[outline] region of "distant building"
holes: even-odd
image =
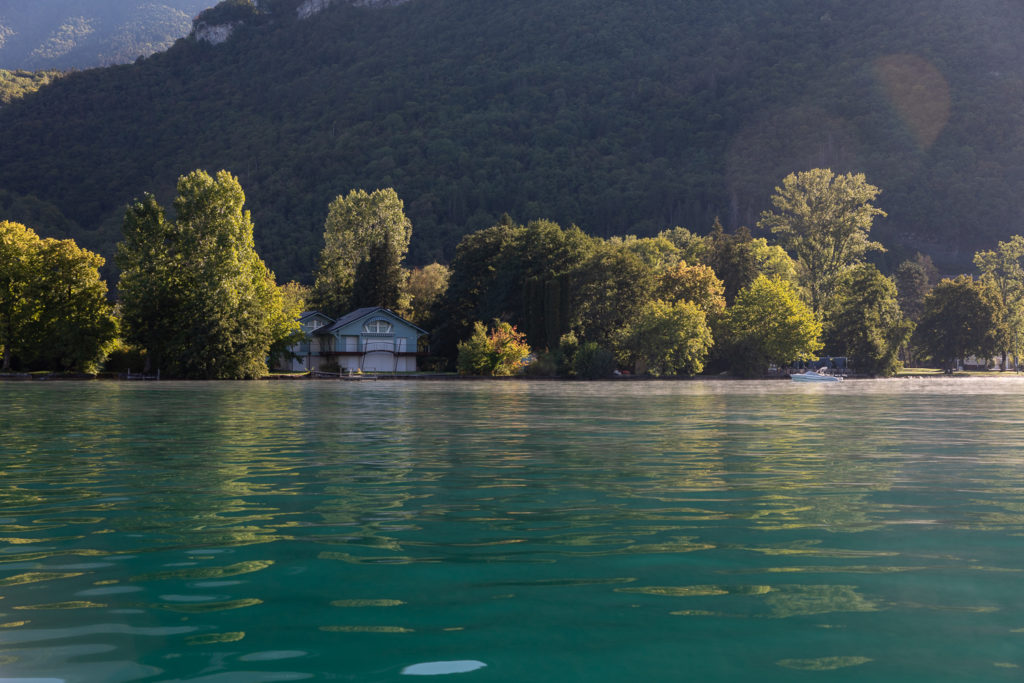
[[[380,307],[368,307],[355,310],[336,320],[316,311],[303,313],[298,320],[307,339],[289,348],[290,356],[282,359],[279,368],[295,372],[313,370],[331,370],[373,372],[411,372],[417,370],[417,342],[426,332],[387,309]]]

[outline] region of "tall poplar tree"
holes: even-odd
[[[250,213],[243,210],[245,196],[236,178],[224,170],[213,177],[199,169],[178,179],[175,203],[176,221],[168,222],[152,196],[127,208],[124,224],[125,241],[119,245],[117,260],[123,271],[119,285],[127,339],[146,348],[155,367],[170,376],[194,378],[253,378],[267,373],[267,356],[274,341],[289,334],[298,324],[284,311],[281,294],[271,273],[255,251]]]
[[[312,298],[313,305],[327,315],[339,316],[364,301],[394,309],[399,307],[401,294],[404,290],[406,274],[401,265],[407,252],[412,230],[411,223],[404,213],[404,204],[392,187],[368,193],[363,190],[352,190],[345,196],[340,195],[330,204],[324,232],[325,243],[320,256]]]
[[[763,212],[757,226],[771,230],[796,261],[798,278],[815,313],[822,313],[845,269],[860,263],[865,253],[871,250],[884,250],[881,244],[868,240],[874,217],[887,215],[871,203],[881,190],[866,182],[865,174],[836,175],[829,169],[813,169],[809,171],[789,174],[771,197],[775,210]]]

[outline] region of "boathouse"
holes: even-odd
[[[336,320],[316,311],[301,314],[299,322],[307,338],[290,348],[291,361],[284,366],[293,371],[312,370],[378,372],[412,372],[417,370],[417,342],[426,332],[389,310],[381,307],[367,307],[355,310]]]

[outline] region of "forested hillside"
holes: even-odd
[[[1024,7],[1008,0],[882,2],[878,0],[520,0],[509,4],[480,0],[415,0],[396,7],[367,8],[338,3],[307,19],[297,19],[298,0],[276,0],[274,12],[255,16],[219,46],[191,39],[135,64],[72,74],[0,110],[0,207],[25,205],[55,221],[35,228],[63,232],[109,257],[126,203],[149,190],[166,203],[179,176],[199,167],[238,174],[252,208],[258,248],[280,279],[310,278],[330,200],[352,188],[395,187],[413,224],[411,262],[450,258],[460,235],[494,223],[505,211],[521,222],[542,216],[598,235],[651,234],[678,224],[705,233],[717,214],[728,228],[755,224],[776,184],[789,172],[817,167],[860,172],[884,191],[877,202],[889,215],[877,222],[873,237],[888,245],[891,262],[921,249],[948,269],[969,268],[971,254],[1024,229]]]
[[[11,70],[22,69],[55,69],[84,68],[133,61],[141,55],[148,55],[166,48],[189,32],[193,16],[217,0],[0,0],[0,68]]]

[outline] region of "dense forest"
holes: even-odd
[[[166,49],[176,40],[188,34],[193,16],[215,0],[106,1],[86,0],[0,0],[0,68],[11,70],[24,69],[52,69],[85,68],[133,61],[140,56]]]
[[[134,64],[73,73],[0,109],[0,206],[8,219],[34,223],[43,233],[69,237],[109,257],[118,238],[126,204],[148,191],[167,203],[177,177],[196,167],[231,170],[247,189],[259,250],[280,280],[310,280],[331,199],[353,188],[395,187],[415,228],[409,254],[412,265],[451,260],[460,236],[494,224],[505,211],[521,222],[544,217],[604,237],[623,234],[652,235],[677,225],[705,234],[719,215],[727,230],[755,225],[776,185],[790,171],[820,167],[863,173],[885,192],[876,201],[887,213],[872,233],[890,249],[876,258],[885,272],[920,250],[949,272],[970,268],[973,253],[1024,229],[1024,113],[1019,106],[1024,90],[1024,7],[1006,0],[881,2],[877,0],[756,0],[661,2],[650,0],[573,0],[496,3],[479,0],[414,0],[396,7],[370,8],[338,3],[307,19],[297,18],[298,0],[275,0],[270,11],[256,12],[219,46],[192,38]]]

